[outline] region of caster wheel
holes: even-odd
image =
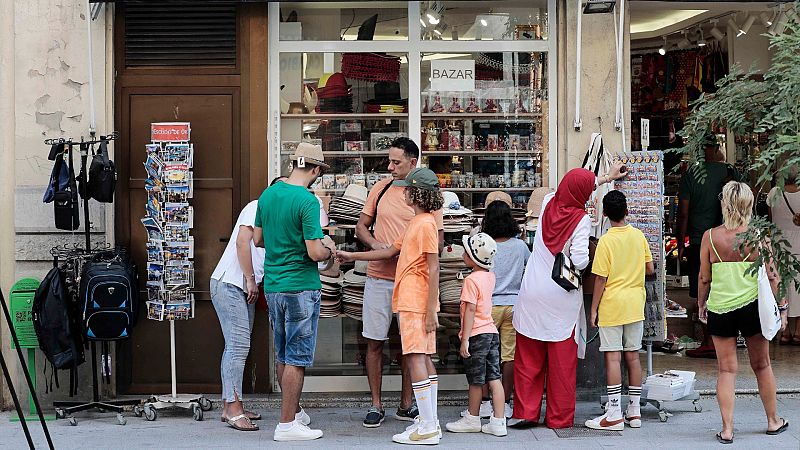
[[[151,406],[145,406],[143,412],[145,417],[147,421],[154,421],[156,420],[158,415],[156,409]]]
[[[200,406],[203,411],[209,411],[213,409],[213,402],[208,399],[204,397],[201,397],[198,402]]]
[[[126,425],[127,422],[125,417],[121,414],[117,414],[117,416],[116,416],[118,424],[122,426]]]
[[[62,409],[58,408],[55,411],[57,420],[58,419],[62,419],[66,418],[65,412]]]
[[[199,404],[194,403],[192,405],[193,419],[196,421],[202,421],[203,419],[203,410]]]
[[[667,422],[668,418],[668,416],[666,412],[664,411],[659,411],[659,420],[662,422]]]
[[[68,418],[70,426],[77,426],[77,421],[74,417],[70,417]]]
[[[697,403],[695,403],[694,406],[694,410],[697,414],[698,413],[702,412],[703,409],[701,404]]]
[[[134,405],[133,412],[135,417],[142,417],[143,414],[143,410],[141,406],[137,405],[135,407]]]

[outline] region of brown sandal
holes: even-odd
[[[262,420],[262,416],[260,414],[251,412],[252,411],[244,410],[244,415],[246,415],[249,420],[254,421],[258,420]],[[222,417],[221,415],[221,422],[227,422],[228,419],[223,415]]]

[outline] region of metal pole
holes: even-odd
[[[576,131],[580,131],[582,127],[581,114],[581,54],[582,46],[581,42],[582,30],[582,0],[577,0],[577,18],[576,41],[576,61],[575,106],[575,117],[573,126]]]
[[[174,400],[177,396],[176,367],[176,362],[175,339],[175,320],[170,320],[170,334],[171,356],[171,377],[172,397]]]

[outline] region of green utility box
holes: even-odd
[[[32,278],[24,278],[17,281],[12,287],[10,295],[10,312],[13,326],[18,338],[21,348],[39,348],[37,337],[33,326],[32,307],[35,293],[40,284],[39,280]],[[12,339],[11,345],[14,349],[14,343]]]

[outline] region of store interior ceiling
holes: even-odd
[[[625,3],[630,10],[632,49],[660,48],[666,36],[668,47],[696,46],[703,41],[720,40],[729,32],[738,35],[755,24],[754,32],[780,31],[780,22],[789,18],[786,13],[792,5],[792,1],[759,1],[743,2],[721,1],[665,1],[635,0]],[[463,39],[475,39],[481,28],[492,30],[502,29],[509,16],[519,21],[527,17],[531,21],[541,19],[547,6],[547,0],[493,2],[496,10],[486,8],[486,2],[466,1],[422,2],[423,13],[431,10],[438,21],[435,27],[436,33],[432,38],[451,39],[454,31]],[[375,40],[406,39],[408,32],[406,13],[406,2],[383,2],[375,30]],[[316,7],[337,9],[341,12],[342,39],[353,40],[357,37],[359,25],[377,12],[366,2],[328,2],[323,4],[317,3]],[[492,39],[491,32],[483,31],[482,39]]]

